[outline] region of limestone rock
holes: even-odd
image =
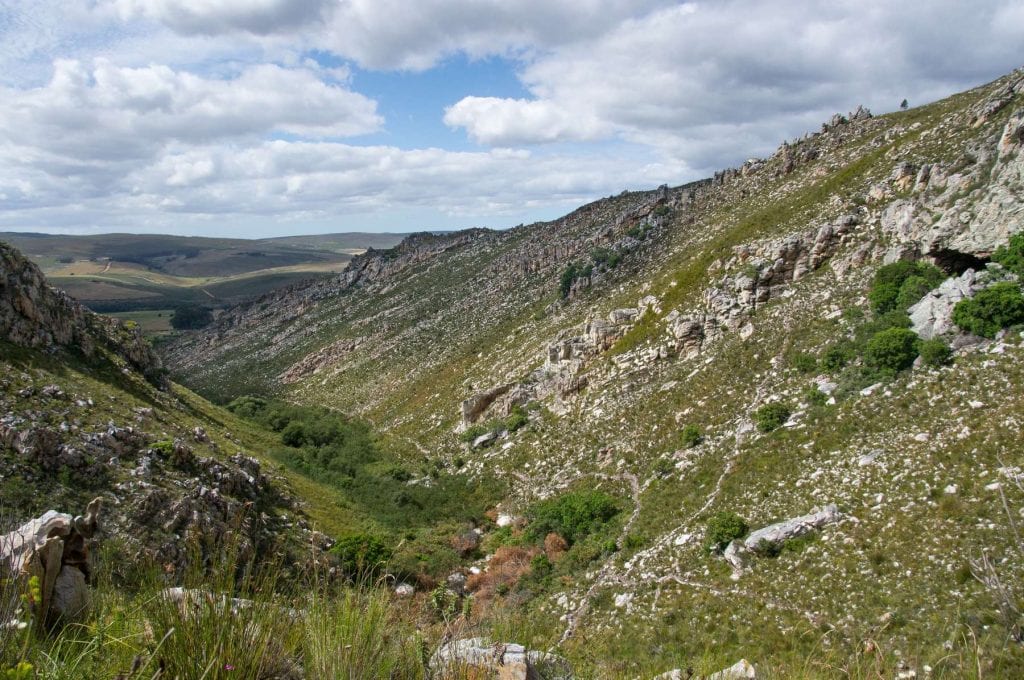
[[[481,637],[448,642],[440,647],[430,659],[430,666],[436,677],[445,678],[465,677],[467,671],[477,678],[492,678],[498,680],[540,680],[542,676],[538,670],[538,662],[552,663],[557,657],[527,651],[522,645],[511,643],[490,643]],[[571,677],[571,675],[563,675],[559,677]]]
[[[747,659],[742,659],[732,666],[712,674],[708,676],[708,680],[737,680],[752,679],[757,677],[755,668]]]
[[[1009,278],[1008,274],[997,265],[990,265],[986,271],[979,272],[969,269],[959,276],[948,278],[908,310],[912,324],[912,330],[924,339],[931,339],[935,337],[955,333],[957,329],[952,320],[953,311],[957,303],[965,298],[969,298],[992,283]]]
[[[823,510],[767,526],[751,533],[743,542],[744,548],[749,551],[756,552],[778,545],[789,539],[805,535],[826,525],[837,522],[844,517],[835,504],[829,504]]]

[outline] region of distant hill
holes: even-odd
[[[223,306],[306,280],[327,278],[345,269],[352,256],[371,248],[388,248],[400,242],[402,234],[348,233],[285,237],[258,240],[138,234],[58,235],[5,232],[0,234],[0,240],[17,248],[38,265],[54,283],[95,311],[110,313],[165,311],[183,303]]]

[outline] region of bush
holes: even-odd
[[[181,330],[192,330],[202,328],[211,323],[213,319],[211,309],[197,305],[179,305],[174,311],[169,322],[174,329]]]
[[[812,406],[822,406],[826,404],[829,398],[830,397],[820,390],[817,385],[813,384],[807,387],[804,392],[804,397]]]
[[[952,319],[955,324],[964,330],[983,337],[992,338],[1003,328],[1024,322],[1024,298],[1018,285],[1012,282],[1001,282],[981,291],[973,298],[961,300],[954,309]]]
[[[364,580],[368,578],[374,578],[383,570],[384,566],[392,557],[392,550],[378,537],[364,533],[356,533],[340,538],[329,551],[338,558],[341,571],[347,576],[355,580]]]
[[[843,368],[855,358],[857,353],[854,345],[848,341],[840,341],[827,349],[823,355],[821,363],[823,368],[828,371],[833,372],[837,371]]]
[[[933,338],[933,339],[922,341],[919,347],[919,352],[923,363],[929,366],[942,366],[950,363],[952,356],[952,351],[948,344],[939,338]]]
[[[791,363],[794,368],[801,373],[808,374],[815,372],[817,369],[817,360],[814,355],[807,353],[797,353],[791,357]]]
[[[766,433],[774,430],[781,426],[787,421],[791,414],[790,408],[784,404],[778,403],[773,403],[762,406],[755,413],[755,420],[759,430]]]
[[[682,430],[680,435],[683,445],[689,448],[695,447],[703,441],[703,435],[699,427],[694,424],[687,424]]]
[[[560,278],[560,292],[562,298],[567,298],[574,282],[578,279],[587,278],[592,274],[592,265],[582,266],[572,262],[563,272]]]
[[[521,428],[529,423],[529,419],[526,413],[521,406],[517,405],[516,404],[504,422],[505,428],[508,432],[514,432]]]
[[[748,533],[749,528],[745,520],[736,513],[724,511],[715,514],[708,521],[706,533],[706,546],[709,550],[720,552],[724,550],[731,541],[744,537]]]
[[[527,533],[533,539],[541,538],[552,532],[560,535],[571,545],[598,530],[621,511],[613,498],[599,490],[574,492],[555,498],[545,500],[535,504],[527,514],[529,521]]]
[[[992,260],[1000,264],[1010,271],[1015,273],[1019,276],[1024,277],[1024,231],[1010,237],[1008,245],[999,247],[992,256]]]
[[[876,334],[869,340],[865,349],[865,364],[870,367],[890,376],[911,367],[919,352],[920,339],[913,331],[903,328],[891,328]]]
[[[487,425],[481,424],[477,424],[469,427],[459,435],[459,439],[463,442],[468,443],[472,443],[477,438],[492,431]]]
[[[944,280],[946,275],[935,266],[924,262],[908,262],[902,261],[880,267],[876,273],[868,297],[875,312],[881,314],[893,311],[903,311],[920,300],[926,293]]]
[[[608,248],[598,248],[591,252],[591,258],[595,266],[603,266],[609,269],[614,269],[620,264],[622,257],[619,253]]]

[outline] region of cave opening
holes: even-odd
[[[987,257],[982,257],[972,254],[950,249],[944,249],[932,253],[935,264],[946,273],[952,276],[959,276],[969,269],[977,271],[983,270],[990,259]]]

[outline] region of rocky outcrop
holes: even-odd
[[[86,357],[94,357],[98,347],[105,347],[121,358],[155,384],[166,387],[166,380],[160,359],[137,330],[130,330],[118,321],[92,313],[65,293],[50,287],[38,267],[6,244],[0,242],[0,339],[25,347],[44,349],[62,348],[79,353]]]
[[[948,278],[909,309],[909,314],[912,324],[912,330],[925,340],[937,337],[954,333],[958,330],[952,320],[953,311],[957,303],[966,298],[970,298],[993,283],[1014,277],[999,266],[992,264],[985,271],[979,272],[969,269],[959,276]]]
[[[951,173],[939,165],[923,165],[914,176],[900,173],[905,164],[898,165],[889,184],[897,191],[913,193],[911,197],[895,200],[882,211],[880,222],[883,230],[890,238],[896,251],[912,257],[933,257],[941,260],[959,256],[969,261],[987,258],[1012,235],[1024,230],[1024,211],[1019,198],[1024,189],[1024,110],[1018,110],[1011,115],[994,146],[978,146],[973,157],[965,157],[966,169]]]
[[[539,680],[546,677],[555,680],[568,680],[573,677],[572,670],[564,659],[551,654],[528,650],[524,646],[513,643],[491,643],[481,637],[452,641],[443,645],[432,655],[429,665],[436,678],[463,678],[467,672],[474,677],[502,680]]]
[[[59,622],[72,622],[84,616],[92,605],[88,587],[91,570],[87,541],[96,533],[101,500],[97,498],[89,504],[84,516],[75,516],[51,510],[0,538],[0,577],[37,578],[39,585],[39,599],[32,601],[33,617],[41,628]]]
[[[476,394],[463,401],[461,405],[461,410],[462,422],[468,425],[476,422],[482,414],[486,412],[498,398],[508,393],[515,386],[510,383],[492,388]]]

